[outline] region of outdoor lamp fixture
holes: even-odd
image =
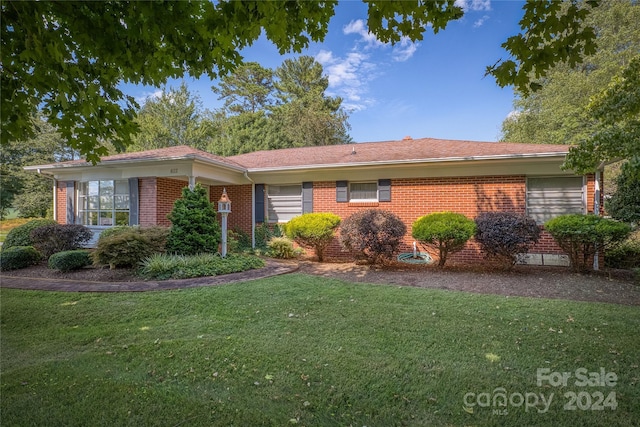
[[[220,199],[218,202],[218,211],[221,215],[221,257],[226,257],[227,251],[227,217],[231,210],[231,202],[228,197],[226,192],[226,188],[224,188]]]

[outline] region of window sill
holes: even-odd
[[[358,201],[353,201],[355,202],[350,202],[349,201],[348,206],[359,207],[378,207],[380,202],[376,201],[367,202],[365,201],[360,202]]]

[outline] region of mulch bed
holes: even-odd
[[[640,285],[634,284],[632,274],[626,271],[605,271],[589,274],[577,274],[565,267],[551,267],[517,266],[511,271],[501,271],[490,267],[466,266],[452,266],[444,268],[396,263],[382,267],[375,267],[348,262],[326,262],[320,263],[307,260],[298,260],[299,272],[357,283],[374,283],[490,294],[600,302],[640,306]],[[60,279],[82,282],[141,282],[140,278],[136,276],[132,270],[89,267],[76,271],[64,273],[48,269],[45,263],[27,268],[6,272],[2,272],[2,276]],[[260,270],[244,272],[247,278],[260,277]]]

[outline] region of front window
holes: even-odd
[[[378,201],[378,189],[377,182],[354,182],[349,184],[349,200],[352,202],[365,202]]]
[[[294,217],[302,214],[302,185],[297,184],[293,185],[269,185],[267,188],[268,210],[268,221],[271,223],[286,223]]]
[[[78,191],[78,215],[79,223],[89,226],[100,226],[129,225],[129,213],[130,205],[129,186],[127,180],[103,180],[101,181],[95,181],[81,182]]]

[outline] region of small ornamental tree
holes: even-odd
[[[589,259],[598,251],[604,252],[609,248],[613,247],[625,240],[631,232],[631,227],[627,224],[591,214],[586,215],[580,214],[569,214],[559,216],[548,221],[544,225],[545,229],[549,232],[558,244],[569,256],[573,270],[577,272],[588,270]]]
[[[449,255],[454,252],[461,250],[469,239],[475,234],[475,222],[461,214],[452,212],[440,212],[423,216],[417,219],[412,226],[412,236],[420,243],[438,251],[439,259],[438,266],[444,266]]]
[[[525,215],[509,212],[486,212],[481,214],[475,219],[476,227],[475,239],[480,245],[486,257],[494,257],[504,262],[509,266],[515,265],[520,255],[527,253],[530,246],[539,240],[541,232],[540,227],[536,224],[535,220]]]
[[[292,219],[284,225],[284,231],[287,237],[293,240],[300,245],[307,248],[313,249],[320,262],[324,261],[324,251],[334,238],[335,230],[339,225],[341,220],[337,215],[330,213],[306,213]]]
[[[343,221],[340,227],[340,242],[343,248],[354,254],[358,258],[363,258],[373,264],[391,259],[398,249],[406,232],[406,226],[396,215],[388,211],[376,209],[368,209],[354,213]]]
[[[186,187],[182,190],[182,197],[176,200],[172,210],[168,217],[172,224],[166,246],[167,252],[183,255],[193,255],[201,253],[216,253],[221,239],[221,231],[213,204],[209,201],[206,191],[199,183],[192,190]]]

